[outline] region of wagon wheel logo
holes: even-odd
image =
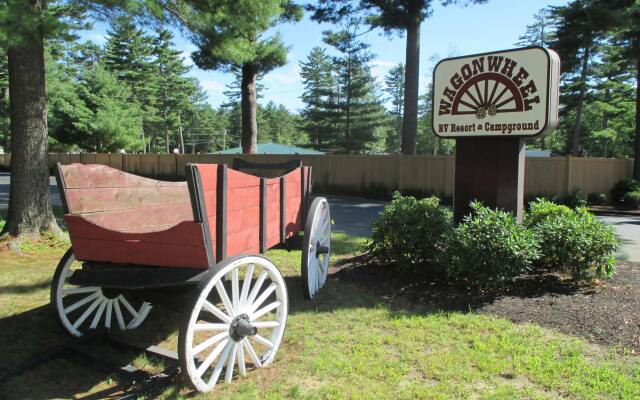
[[[452,115],[468,115],[475,114],[478,119],[483,119],[487,116],[494,116],[499,113],[516,112],[523,111],[524,107],[523,99],[517,85],[506,76],[496,73],[489,72],[477,75],[470,79],[458,90],[456,95],[452,104]]]

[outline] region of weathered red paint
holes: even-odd
[[[206,233],[201,223],[194,222],[189,190],[186,182],[164,182],[137,176],[102,165],[71,164],[61,167],[70,211],[64,218],[69,231],[76,258],[81,260],[176,267],[194,267],[207,268]],[[229,169],[227,185],[227,257],[245,253],[258,253],[260,249],[260,177]],[[210,241],[215,252],[218,178],[218,164],[196,164],[201,184],[197,191],[203,194],[207,215],[204,223],[209,223]],[[286,237],[295,236],[302,228],[302,173],[300,167],[284,176],[286,188]],[[280,178],[266,179],[266,247],[270,248],[280,243]],[[305,167],[305,188],[308,188],[309,167]]]

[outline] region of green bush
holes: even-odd
[[[599,193],[595,192],[593,193],[589,193],[587,197],[588,204],[591,205],[604,205],[607,203],[608,199],[606,194],[604,193]]]
[[[512,214],[503,211],[490,209],[477,202],[471,204],[473,212],[461,223],[447,235],[445,251],[441,253],[440,263],[445,270],[450,280],[471,286],[500,286],[530,269],[534,260],[539,256],[538,242],[534,234],[516,221]]]
[[[636,190],[629,192],[625,193],[622,199],[622,204],[625,206],[629,207],[638,208],[640,205],[640,190]]]
[[[640,191],[640,182],[633,179],[625,179],[616,183],[611,190],[611,198],[614,203],[619,205],[624,204],[623,201],[624,195],[629,192]]]
[[[582,193],[580,188],[576,187],[571,192],[556,199],[557,202],[566,206],[574,209],[580,207],[585,207],[588,205],[587,198]]]
[[[440,205],[440,201],[436,196],[419,200],[411,196],[403,196],[399,193],[395,192],[390,203],[386,206],[372,225],[372,239],[368,246],[368,250],[375,260],[384,264],[396,264],[401,270],[430,263],[434,259],[435,255],[441,251],[443,236],[452,226],[452,212]]]
[[[613,273],[615,264],[614,254],[618,246],[613,228],[597,220],[595,216],[582,207],[573,210],[565,206],[552,203],[541,198],[530,204],[529,212],[525,215],[525,226],[531,229],[536,235],[540,241],[541,257],[536,261],[536,265],[547,270],[566,272],[571,274],[574,280],[591,280],[595,277],[609,276]]]

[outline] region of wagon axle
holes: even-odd
[[[239,342],[243,339],[248,336],[254,336],[257,332],[257,328],[249,322],[249,318],[245,313],[234,318],[231,323],[229,328],[230,336],[234,341]]]
[[[316,257],[318,257],[321,255],[325,255],[329,253],[329,247],[321,245],[319,240],[316,245]]]

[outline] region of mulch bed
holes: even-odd
[[[334,278],[357,285],[397,307],[416,312],[450,311],[473,312],[496,315],[518,323],[531,322],[569,334],[582,337],[593,343],[615,346],[621,351],[640,355],[640,263],[620,262],[613,278],[597,282],[593,285],[576,285],[568,277],[552,274],[524,276],[500,291],[463,290],[446,286],[436,281],[418,277],[414,274],[402,274],[395,272],[393,268],[368,264],[364,258],[358,257],[341,263],[330,271]]]

